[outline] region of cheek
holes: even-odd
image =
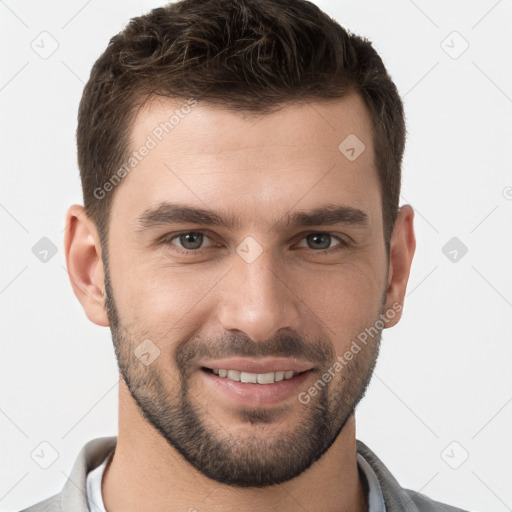
[[[357,332],[378,316],[384,287],[385,274],[383,269],[379,269],[369,262],[358,261],[358,264],[348,264],[336,269],[334,267],[307,274],[298,279],[293,289],[300,290],[298,294],[307,306],[328,329],[328,335],[334,335],[339,339],[345,339]]]
[[[161,258],[153,258],[126,252],[118,254],[111,271],[114,293],[120,316],[127,326],[131,324],[139,333],[143,331],[149,336],[162,341],[187,336],[199,329],[226,296],[222,291],[223,286],[222,279],[230,265],[173,266],[163,263]],[[288,298],[296,303],[308,325],[324,331],[326,336],[348,341],[349,337],[361,331],[378,316],[385,275],[385,256],[375,251],[366,250],[339,265],[290,266],[282,269],[281,277],[287,284],[295,297]]]
[[[125,275],[129,277],[123,279],[123,274],[119,271],[119,286],[115,289],[121,317],[136,325],[139,330],[144,330],[149,334],[162,341],[179,337],[180,332],[186,332],[189,336],[191,331],[200,328],[201,324],[199,318],[203,316],[208,295],[225,272],[214,268],[200,272],[190,267],[183,267],[162,265],[161,261],[153,262],[144,261],[137,264],[133,263],[131,270],[124,268]]]

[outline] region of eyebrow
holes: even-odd
[[[224,227],[232,230],[239,229],[242,225],[241,218],[235,214],[226,215],[215,211],[184,204],[163,202],[155,207],[146,210],[135,219],[135,231],[141,231],[169,224],[189,223]],[[272,229],[282,229],[288,227],[298,227],[343,224],[366,228],[370,227],[369,216],[362,210],[349,206],[343,206],[332,204],[328,204],[309,210],[300,210],[286,213],[283,217],[274,224]]]

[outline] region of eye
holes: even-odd
[[[201,232],[191,231],[187,232],[183,232],[178,234],[171,235],[167,237],[163,240],[164,243],[175,246],[179,249],[185,249],[177,252],[185,252],[189,251],[194,252],[204,248],[203,243],[206,240],[211,240],[208,236]],[[210,243],[209,245],[214,245]]]
[[[321,251],[330,249],[337,246],[344,246],[349,245],[339,237],[334,235],[330,233],[320,232],[316,233],[312,233],[307,235],[301,241],[305,240],[308,248],[317,250]],[[330,244],[334,241],[338,242],[333,245]],[[300,242],[298,247],[304,247]]]
[[[200,253],[204,249],[216,245],[209,236],[202,232],[198,231],[186,231],[188,232],[173,233],[166,236],[161,240],[164,245],[172,246],[172,250],[178,253],[187,254]],[[305,235],[296,247],[312,249],[316,252],[321,253],[346,247],[350,244],[340,237],[328,232],[315,232]]]

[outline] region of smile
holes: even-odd
[[[277,371],[262,373],[254,373],[229,369],[213,369],[205,368],[221,378],[226,378],[237,382],[259,384],[271,384],[273,383],[291,379],[300,372],[279,370]]]

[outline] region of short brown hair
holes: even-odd
[[[234,110],[265,114],[286,103],[320,99],[339,99],[351,91],[361,94],[372,120],[374,148],[381,189],[384,237],[387,251],[399,207],[402,162],[406,133],[402,100],[382,61],[369,40],[350,33],[311,2],[304,0],[183,0],[154,10],[143,16],[133,18],[125,29],[111,39],[109,45],[93,66],[79,106],[77,136],[78,158],[86,212],[96,225],[105,249],[113,192],[99,198],[97,193],[121,166],[129,151],[129,138],[137,109],[148,99],[156,95],[185,99],[192,97]]]

